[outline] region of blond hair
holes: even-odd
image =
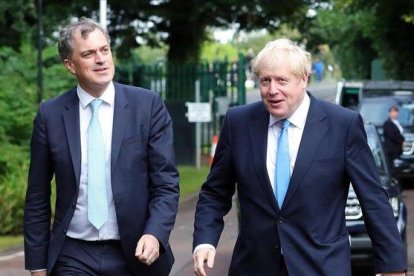
[[[293,74],[298,77],[302,77],[304,74],[311,75],[311,54],[301,47],[296,43],[290,40],[285,38],[281,38],[267,43],[265,47],[260,51],[254,60],[253,67],[253,71],[257,78],[262,70],[268,70],[273,71],[277,70],[281,66],[280,61],[282,57],[287,59],[290,65],[290,69]]]

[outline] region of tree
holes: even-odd
[[[129,54],[127,50],[139,44],[133,37],[137,36],[143,38],[150,45],[157,45],[164,43],[169,46],[168,57],[169,62],[195,62],[199,60],[202,44],[207,38],[206,31],[208,27],[228,27],[237,24],[238,29],[248,31],[263,28],[270,30],[277,29],[281,23],[301,16],[306,12],[308,4],[313,1],[300,0],[268,1],[253,0],[249,1],[237,0],[205,1],[197,0],[139,1],[130,0],[110,4],[111,13],[109,17],[111,23],[110,32],[121,40],[117,53],[120,56]]]
[[[414,22],[409,20],[413,18],[414,10],[414,2],[402,0],[390,1],[367,1],[355,0],[355,5],[368,14],[364,30],[365,35],[372,41],[372,46],[376,51],[379,57],[383,62],[384,69],[388,78],[407,80],[412,80],[414,77],[414,55],[412,54],[414,46],[414,41],[410,38],[414,37]]]
[[[330,45],[340,63],[344,78],[351,78],[370,79],[371,63],[374,59],[379,58],[383,61],[385,71],[388,78],[407,80],[413,78],[414,74],[412,50],[414,46],[414,42],[410,38],[414,36],[414,2],[401,0],[393,1],[359,0],[332,0],[330,5],[324,5],[316,6],[316,16],[301,21],[299,29],[312,45],[326,43]]]
[[[25,34],[30,33],[31,26],[36,25],[36,13],[34,0],[17,0],[13,1],[3,1],[0,5],[0,46],[7,46],[11,47],[16,50],[21,46],[21,42],[24,38]]]
[[[253,0],[249,1],[239,0],[211,0],[207,1],[195,0],[126,0],[122,1],[111,1],[108,6],[109,10],[108,20],[109,24],[108,29],[113,40],[117,56],[121,58],[130,58],[131,50],[145,43],[150,46],[159,46],[164,44],[168,46],[168,61],[173,62],[198,62],[202,45],[207,38],[207,27],[235,27],[241,30],[250,31],[256,29],[265,28],[270,31],[278,29],[283,22],[296,21],[304,16],[309,6],[315,2],[327,2],[314,0]],[[75,1],[65,0],[59,1],[43,0],[43,21],[46,43],[55,43],[56,37],[55,33],[61,25],[75,17],[87,16],[98,20],[98,1],[81,0]],[[10,26],[10,19],[14,22],[11,27],[18,35],[33,32],[36,26],[36,0],[17,0],[9,4],[4,4],[0,9],[0,15],[3,10],[4,19],[0,22],[0,26]],[[16,35],[7,32],[7,28],[2,28],[3,40],[15,41]],[[13,43],[16,49],[20,45],[17,41]]]

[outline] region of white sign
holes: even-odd
[[[186,103],[188,110],[187,116],[189,122],[211,122],[212,118],[211,113],[211,104],[209,103],[187,102],[189,103]]]

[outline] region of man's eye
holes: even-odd
[[[286,79],[279,79],[278,82],[282,85],[287,85],[288,84],[288,80]]]
[[[270,82],[270,80],[268,79],[262,79],[260,82],[262,86],[267,86]]]

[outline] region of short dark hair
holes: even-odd
[[[394,111],[399,112],[399,108],[395,105],[394,105],[389,108],[389,112]]]
[[[79,29],[81,33],[82,38],[87,38],[88,34],[92,32],[96,29],[100,30],[106,37],[109,45],[110,39],[108,32],[99,24],[91,19],[85,17],[81,17],[78,22],[72,22],[67,25],[61,29],[59,33],[58,50],[60,58],[63,61],[70,58],[72,56],[73,52],[72,42],[74,33]]]

